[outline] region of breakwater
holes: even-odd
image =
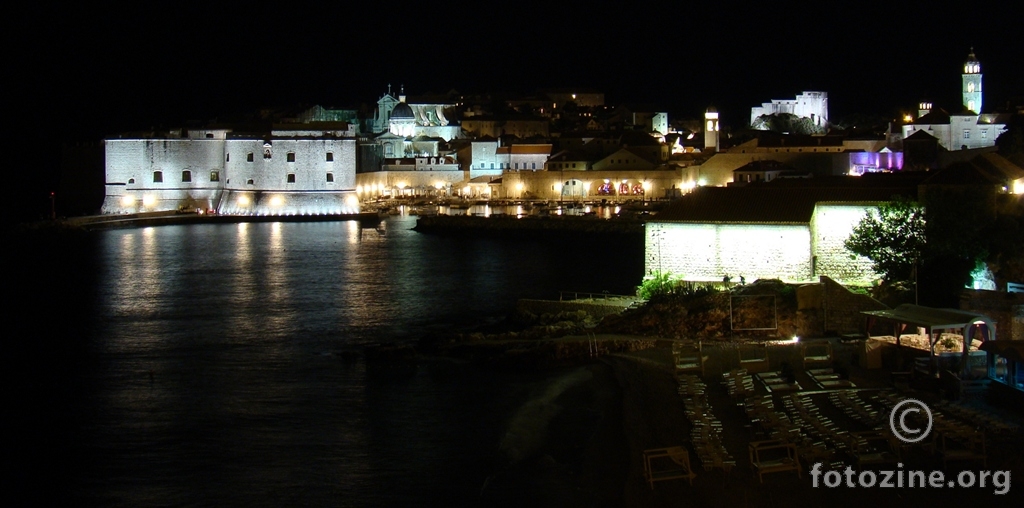
[[[142,213],[116,215],[112,214],[70,218],[63,221],[63,225],[90,230],[193,224],[229,224],[245,222],[320,222],[357,220],[369,228],[382,220],[377,213],[306,215],[255,215],[207,214],[172,212],[150,212]]]
[[[545,216],[539,217],[493,216],[489,217],[434,215],[432,216],[420,216],[414,229],[422,233],[453,235],[474,235],[553,236],[578,235],[613,235],[627,237],[635,236],[640,241],[643,234],[643,221],[635,219],[603,219],[590,216]]]

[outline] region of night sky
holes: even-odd
[[[792,98],[803,89],[827,91],[833,121],[858,113],[891,116],[925,98],[946,109],[958,109],[961,66],[972,45],[983,67],[986,111],[1024,92],[1020,8],[1011,3],[970,2],[941,10],[936,2],[857,3],[839,7],[838,2],[791,3],[763,2],[754,8],[734,2],[676,2],[625,2],[603,7],[596,2],[451,2],[345,2],[273,9],[254,3],[218,7],[143,3],[119,11],[86,3],[29,7],[13,15],[12,26],[20,27],[9,49],[15,67],[7,94],[16,111],[28,105],[22,118],[44,146],[52,146],[54,133],[63,141],[96,140],[114,133],[156,127],[170,127],[273,107],[317,104],[351,108],[374,103],[391,83],[412,95],[456,89],[465,93],[503,91],[528,93],[548,87],[584,87],[604,92],[608,104],[637,103],[658,106],[674,118],[699,117],[709,104],[722,111],[724,127],[742,127],[752,106],[771,99]]]

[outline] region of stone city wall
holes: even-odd
[[[869,285],[878,277],[872,269],[870,260],[862,256],[853,257],[852,253],[845,248],[844,242],[851,234],[854,228],[864,217],[868,209],[875,208],[875,204],[817,204],[811,223],[815,275],[822,275],[854,285]]]
[[[645,273],[668,272],[685,280],[698,281],[721,281],[726,275],[736,282],[742,277],[751,282],[760,278],[788,281],[807,281],[811,276],[810,232],[806,225],[647,223],[645,230]]]

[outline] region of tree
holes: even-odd
[[[874,210],[869,210],[844,243],[845,247],[854,254],[866,257],[871,260],[873,270],[882,275],[886,283],[905,282],[912,280],[915,264],[920,258],[925,245],[925,210],[919,203],[903,198],[898,198],[893,201],[881,204]]]

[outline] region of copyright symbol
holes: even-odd
[[[927,405],[918,400],[908,398],[896,404],[893,408],[890,415],[890,427],[894,435],[903,442],[910,443],[916,443],[926,438],[929,434],[932,428],[933,422],[933,416]],[[909,428],[906,421],[907,416],[911,413],[921,414],[922,412],[926,415],[927,423],[924,429]]]

